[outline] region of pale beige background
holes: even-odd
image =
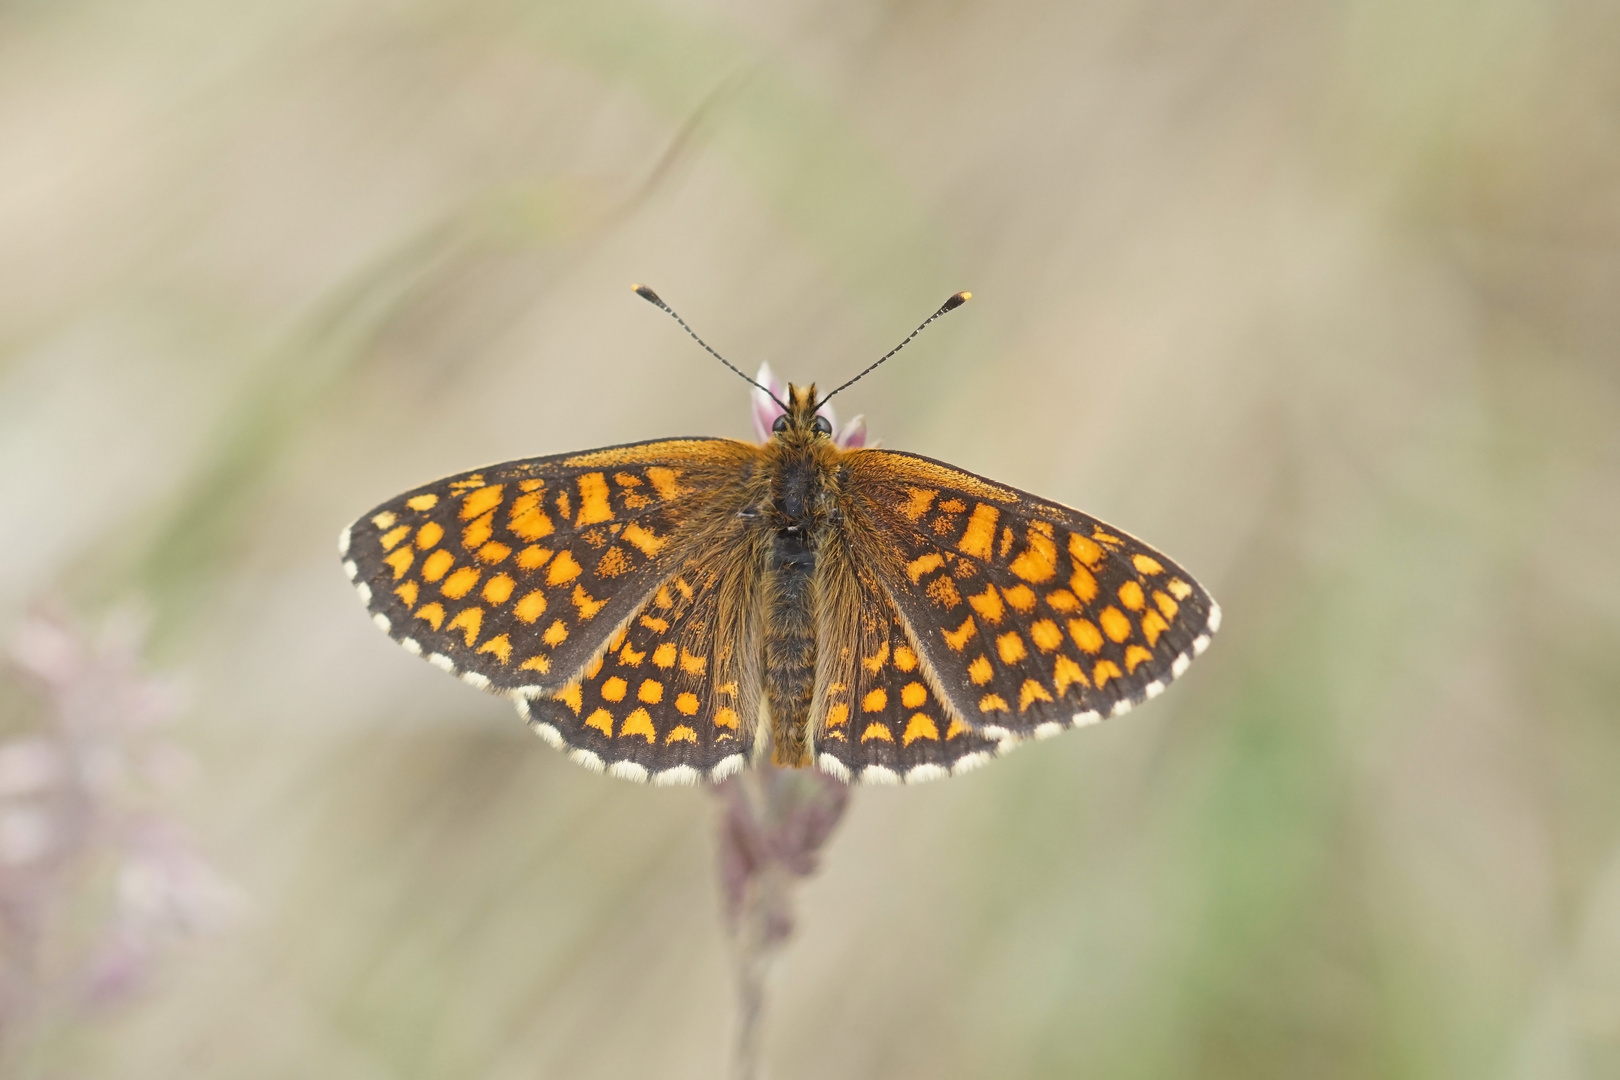
[[[526,733],[509,708],[408,657],[368,625],[334,557],[340,525],[397,490],[490,461],[673,434],[748,434],[747,390],[627,289],[648,281],[734,361],[829,385],[860,369],[956,288],[976,299],[838,402],[885,441],[1077,505],[1164,548],[1205,580],[1227,612],[1217,644],[1170,693],[1126,720],[1026,749],[974,776],[917,789],[858,791],[774,981],[765,1055],[772,1077],[1601,1077],[1620,1066],[1620,8],[1595,0],[933,2],[600,0],[591,3],[13,0],[0,17],[0,623],[53,595],[85,618],[139,600],[155,613],[151,660],[193,688],[179,731],[202,767],[176,811],[252,904],[238,928],[174,951],[156,984],[119,1011],[68,1026],[38,1076],[281,1078],[711,1077],[723,1068],[734,1018],[712,866],[714,802],[704,791],[648,790],[582,772]],[[25,689],[9,682],[5,723],[28,723]]]

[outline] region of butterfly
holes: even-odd
[[[1019,744],[1121,714],[1161,693],[1210,644],[1221,609],[1192,576],[1163,554],[1088,515],[929,458],[893,450],[839,447],[824,406],[815,387],[788,386],[786,401],[751,379],[779,407],[765,445],[720,438],[671,438],[503,463],[438,480],[382,503],[341,532],[343,567],[377,626],[407,650],[478,688],[510,698],[536,733],[580,764],[622,778],[664,784],[717,782],[754,762],[820,769],[846,782],[920,782],[974,769]],[[959,292],[857,380],[969,297]],[[745,380],[648,287],[635,286],[714,356]]]

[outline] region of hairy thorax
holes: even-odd
[[[826,439],[798,439],[790,436],[772,440],[770,506],[762,509],[771,531],[765,582],[764,688],[770,716],[773,764],[794,767],[809,765],[809,724],[814,694],[817,653],[818,556],[837,527],[841,452]]]

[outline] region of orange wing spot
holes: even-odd
[[[947,730],[946,739],[948,741],[957,737],[960,735],[973,732],[971,726],[957,719],[953,718]]]
[[[981,712],[1003,712],[1011,710],[1007,703],[1000,695],[992,693],[983,696],[979,701],[978,706]]]
[[[951,498],[940,504],[939,509],[943,512],[949,514],[958,514],[966,511],[966,504],[959,499]]]
[[[1074,567],[1074,571],[1071,577],[1070,588],[1080,601],[1088,603],[1097,597],[1098,588],[1095,578],[1091,572],[1083,566],[1077,563]]]
[[[1179,604],[1164,592],[1155,591],[1153,598],[1155,603],[1166,619],[1174,620],[1179,610]]]
[[[976,612],[988,622],[992,624],[999,623],[1005,610],[1001,596],[997,589],[992,585],[987,585],[984,592],[968,598],[969,602]]]
[[[534,544],[523,549],[518,556],[518,566],[525,570],[534,570],[542,567],[554,552]]]
[[[999,509],[980,503],[976,505],[957,547],[964,554],[981,559],[989,559],[995,534],[996,525],[999,519]]]
[[[923,576],[941,567],[944,563],[943,557],[937,553],[930,552],[911,561],[906,567],[906,572],[913,584],[919,584]]]
[[[1079,563],[1093,570],[1099,568],[1106,554],[1102,548],[1092,540],[1078,533],[1071,533],[1069,540],[1069,551],[1072,557]]]
[[[971,681],[976,685],[982,686],[992,678],[993,670],[987,656],[981,654],[970,664],[968,669]]]
[[[1067,590],[1057,590],[1047,595],[1045,599],[1048,605],[1060,613],[1069,613],[1079,609],[1080,604],[1075,594]]]
[[[735,697],[738,691],[738,685],[734,680],[720,685],[715,688],[716,693]]]
[[[531,541],[538,540],[554,532],[554,526],[549,516],[536,505],[531,506],[519,514],[518,507],[529,499],[539,500],[539,495],[521,497],[514,501],[509,527],[514,534],[522,539]]]
[[[414,559],[414,551],[408,547],[402,547],[386,557],[383,561],[394,569],[394,576],[397,581],[410,567]]]
[[[1019,711],[1023,712],[1036,701],[1052,702],[1052,695],[1037,681],[1033,679],[1026,679],[1021,687]]]
[[[677,696],[675,703],[676,708],[684,715],[689,716],[695,715],[699,708],[699,702],[696,696],[689,692],[683,692]]]
[[[570,552],[565,550],[559,553],[551,563],[547,573],[547,584],[554,586],[565,584],[580,575],[582,569]]]
[[[674,727],[664,741],[667,745],[675,741],[684,741],[695,744],[697,740],[696,731],[685,724]]]
[[[918,521],[928,510],[937,496],[938,491],[913,487],[908,489],[908,498],[906,502],[898,507],[899,512],[912,522]]]
[[[542,636],[542,641],[553,649],[567,639],[569,631],[561,619],[557,619],[550,625]]]
[[[527,479],[519,482],[518,486],[520,491],[527,493],[541,491],[545,485],[544,479]]]
[[[508,545],[498,542],[490,542],[483,545],[477,552],[477,557],[480,561],[490,564],[498,564],[510,555],[511,549]]]
[[[431,548],[438,544],[443,537],[444,531],[440,524],[431,521],[424,524],[418,529],[415,541],[417,548],[424,550]]]
[[[633,567],[629,557],[623,549],[617,546],[613,546],[608,549],[599,561],[595,571],[597,576],[610,579],[631,571]]]
[[[494,605],[504,604],[511,596],[515,583],[511,577],[505,574],[497,574],[487,581],[482,591],[482,596],[485,601]]]
[[[585,721],[585,726],[599,729],[605,736],[612,737],[613,718],[605,708],[598,707]]]
[[[1097,689],[1102,689],[1110,678],[1123,678],[1121,671],[1116,664],[1109,660],[1101,660],[1096,665],[1093,672],[1093,678]]]
[[[1167,585],[1169,592],[1178,600],[1185,600],[1193,591],[1191,586],[1186,582],[1178,578],[1173,578]]]
[[[1041,619],[1030,626],[1030,637],[1042,652],[1050,652],[1057,648],[1063,641],[1063,633],[1053,621],[1046,619]]]
[[[642,615],[639,620],[641,626],[660,634],[666,633],[669,627],[669,622],[664,619],[647,615]]]
[[[576,585],[572,595],[572,602],[578,611],[580,620],[585,621],[593,618],[607,605],[607,600],[597,600],[585,591],[581,585]]]
[[[676,660],[677,650],[674,644],[666,642],[658,646],[653,652],[653,661],[656,666],[662,669],[668,669],[673,667]]]
[[[702,675],[705,670],[707,660],[706,656],[695,656],[691,654],[683,647],[681,651],[680,664],[683,672],[690,675]]]
[[[951,609],[959,605],[962,599],[954,583],[950,577],[942,575],[934,579],[927,588],[926,595],[937,604],[947,610]]]
[[[569,494],[565,491],[559,491],[554,501],[556,507],[561,517],[566,520],[572,517],[571,500]]]
[[[609,491],[606,478],[602,472],[579,475],[577,483],[580,497],[580,508],[575,524],[576,528],[613,519],[613,513],[609,499]]]
[[[516,618],[527,624],[533,624],[546,610],[547,604],[544,594],[539,590],[535,590],[528,593],[518,601],[514,608],[513,613]],[[492,587],[498,579],[492,579],[491,583]]]
[[[736,730],[739,720],[738,714],[730,707],[722,707],[716,711],[712,721],[715,726]]]
[[[481,627],[483,609],[476,607],[471,607],[460,611],[448,624],[447,630],[461,629],[464,633],[464,639],[466,647],[471,648],[476,640]]]
[[[409,607],[414,607],[418,597],[419,585],[414,581],[407,581],[394,590],[395,594]]]
[[[966,644],[976,633],[976,624],[970,615],[956,630],[943,630],[942,634],[948,646],[953,651],[960,652]]]
[[[673,469],[654,466],[646,469],[647,477],[660,497],[665,500],[675,498],[686,492],[678,483],[679,472]]]
[[[644,554],[649,557],[655,556],[668,542],[666,537],[660,537],[637,523],[631,523],[624,528],[621,538],[634,546]]]
[[[1096,626],[1088,620],[1082,619],[1071,619],[1068,624],[1070,633],[1079,648],[1087,653],[1095,654],[1103,647],[1103,636]]]
[[[901,645],[894,648],[894,662],[897,669],[902,672],[909,673],[917,667],[917,659],[915,654],[909,647]]]
[[[680,577],[673,578],[673,583],[684,599],[690,601],[694,595],[694,589],[684,579]]]
[[[908,746],[913,742],[919,739],[926,739],[938,741],[939,737],[937,727],[933,719],[922,713],[916,713],[909,720],[902,739],[903,745]]]
[[[550,659],[543,655],[537,654],[520,664],[520,670],[536,670],[543,674],[549,673],[550,667]]]
[[[436,632],[440,627],[445,617],[445,612],[441,604],[434,602],[425,605],[415,613],[415,617],[429,622]]]
[[[847,704],[840,703],[832,706],[828,711],[827,716],[826,727],[830,729],[842,726],[848,722],[849,710]]]
[[[503,665],[508,662],[512,651],[509,636],[505,634],[500,634],[492,638],[479,647],[478,653],[493,653]]]
[[[657,704],[662,700],[664,689],[663,682],[653,679],[644,679],[638,690],[638,700],[648,704]]]
[[[1093,538],[1104,544],[1111,546],[1118,546],[1124,543],[1122,538],[1107,532],[1100,526],[1094,526],[1092,534]]]
[[[1143,632],[1150,647],[1156,646],[1159,636],[1169,628],[1167,624],[1157,611],[1149,610],[1141,618]]]
[[[413,496],[406,504],[410,509],[418,511],[426,511],[431,509],[438,503],[438,495],[430,493]]]
[[[1028,586],[1019,585],[1009,589],[1003,589],[1002,592],[1008,605],[1021,614],[1027,614],[1033,611],[1036,600],[1035,594]]]
[[[998,554],[1000,558],[1005,559],[1014,542],[1014,537],[1010,527],[1003,527],[1001,541]]]
[[[637,667],[642,663],[646,655],[646,651],[636,652],[629,644],[625,644],[619,652],[619,663],[626,666]]]
[[[887,695],[885,690],[881,688],[870,690],[864,697],[862,703],[862,711],[867,712],[881,712],[887,707]]]
[[[904,687],[901,693],[901,700],[904,707],[914,709],[921,707],[927,701],[928,691],[921,682],[911,682]]]
[[[1124,658],[1127,670],[1132,673],[1143,663],[1150,662],[1153,658],[1152,653],[1147,649],[1139,645],[1133,644],[1126,648]]]
[[[604,700],[616,703],[623,700],[628,690],[628,684],[622,677],[614,676],[605,681],[601,686],[600,693]]]
[[[1116,643],[1123,642],[1131,635],[1132,627],[1130,619],[1116,608],[1111,606],[1104,609],[1098,616],[1098,620],[1107,636]]]
[[[576,716],[580,714],[582,707],[582,697],[580,685],[572,682],[553,695],[552,699],[568,705]],[[537,657],[523,664],[522,669],[529,669],[534,659],[542,659]]]
[[[892,733],[886,724],[878,722],[868,723],[861,737],[862,743],[875,739],[890,742],[894,742]]]
[[[388,529],[394,525],[397,520],[397,516],[393,513],[388,511],[384,511],[372,517],[372,522],[377,529]]]
[[[667,610],[674,605],[667,586],[661,586],[655,595],[653,601],[654,605],[661,609]]]
[[[643,494],[633,492],[621,494],[621,499],[625,507],[629,510],[639,510],[651,505],[652,499]]]
[[[997,638],[997,649],[1000,657],[1004,663],[1013,664],[1027,657],[1027,649],[1020,635],[1016,632],[1009,632]]]
[[[650,745],[656,742],[656,730],[647,709],[638,707],[625,719],[619,733],[621,737],[638,736],[644,737]]]
[[[643,482],[642,479],[632,474],[623,472],[619,472],[614,475],[614,482],[623,488],[634,488],[642,486]]]
[[[1009,568],[1013,573],[1027,582],[1038,583],[1048,581],[1055,575],[1057,562],[1056,546],[1053,538],[1051,525],[1044,522],[1033,522],[1026,535],[1029,547],[1012,562]]]
[[[472,567],[464,567],[457,570],[446,579],[441,587],[443,594],[454,599],[459,599],[465,596],[477,583],[481,576],[481,571]]]
[[[1075,661],[1068,657],[1061,654],[1056,657],[1053,674],[1054,686],[1056,694],[1061,697],[1070,685],[1077,684],[1084,686],[1090,686],[1083,670]]]
[[[463,499],[463,504],[459,514],[461,520],[468,521],[477,518],[499,506],[502,500],[504,486],[497,484],[479,488],[466,495]]]
[[[1138,553],[1132,556],[1133,566],[1141,573],[1150,576],[1160,574],[1163,570],[1162,565],[1155,559],[1147,555]]]
[[[1127,581],[1119,587],[1117,594],[1122,604],[1128,609],[1134,611],[1141,611],[1145,605],[1145,598],[1141,587],[1136,581]]]
[[[454,562],[454,556],[446,549],[436,549],[425,559],[421,569],[421,575],[426,581],[436,582],[445,575]]]
[[[385,551],[391,550],[401,542],[410,532],[410,527],[406,525],[401,525],[384,534],[380,538],[381,544]]]
[[[875,674],[879,672],[888,661],[890,649],[889,643],[885,640],[876,654],[870,657],[863,658],[862,665],[869,672]]]

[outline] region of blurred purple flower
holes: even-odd
[[[163,799],[196,769],[189,752],[160,731],[177,713],[180,699],[171,683],[142,674],[139,663],[141,628],[128,617],[112,619],[99,639],[91,641],[58,616],[36,615],[24,621],[11,646],[12,664],[42,689],[48,718],[41,730],[0,741],[0,1043],[16,1043],[27,1028],[62,1022],[78,1011],[115,1000],[145,982],[163,948],[188,935],[219,928],[239,914],[242,895],[210,866],[183,825],[164,814]],[[63,1015],[42,1015],[46,1002]],[[64,947],[65,940],[90,944]]]

